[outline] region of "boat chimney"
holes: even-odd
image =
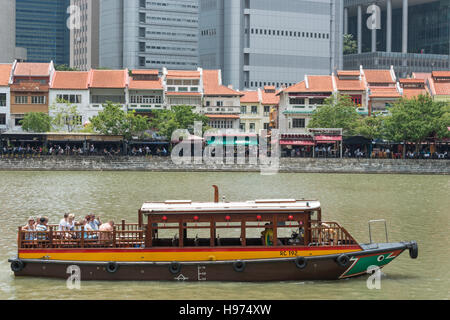
[[[217,185],[213,185],[212,187],[214,188],[214,202],[217,203],[219,202],[219,190]]]

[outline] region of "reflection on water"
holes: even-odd
[[[273,176],[263,176],[252,173],[191,173],[73,172],[0,172],[0,282],[0,299],[277,299],[450,299],[450,260],[449,240],[450,177],[444,176],[374,175],[296,174],[280,174]],[[406,252],[383,270],[382,290],[367,290],[365,277],[340,281],[328,281],[255,284],[237,283],[94,282],[83,282],[80,290],[68,290],[64,280],[33,278],[14,278],[7,259],[16,254],[17,227],[25,223],[28,216],[47,215],[52,223],[57,223],[64,212],[74,213],[79,218],[90,212],[100,215],[104,220],[112,218],[118,221],[123,218],[130,222],[137,222],[137,210],[144,201],[163,201],[169,199],[189,199],[201,201],[211,201],[213,196],[212,184],[219,184],[221,193],[229,201],[272,198],[320,199],[322,204],[324,220],[340,222],[360,243],[368,242],[368,221],[372,219],[387,219],[390,241],[418,240],[419,246],[419,259],[411,260]],[[384,240],[384,227],[374,226],[373,232],[375,240]]]

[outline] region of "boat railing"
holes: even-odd
[[[144,246],[144,230],[127,231],[117,230],[115,227],[113,231],[86,231],[82,230],[70,231],[56,231],[51,228],[47,231],[24,231],[19,228],[18,239],[18,247],[21,249],[56,248],[139,248]]]
[[[349,245],[353,245],[357,244],[354,238],[349,234],[345,228],[341,227],[338,223],[334,222],[318,222],[313,224],[310,230],[311,234],[311,240],[308,246],[334,246]]]

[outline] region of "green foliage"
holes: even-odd
[[[358,124],[355,130],[355,135],[363,136],[369,139],[383,139],[383,123],[384,117],[379,114],[375,114],[370,117],[364,117],[359,119]]]
[[[405,141],[414,142],[417,144],[423,141],[427,138],[436,135],[441,137],[449,133],[445,125],[445,115],[446,105],[441,102],[434,102],[431,97],[427,95],[420,95],[419,97],[410,99],[401,99],[390,109],[391,115],[386,117],[383,124],[387,140],[393,141]]]
[[[151,127],[158,131],[160,135],[170,139],[174,131],[178,129],[187,129],[192,133],[194,125],[196,121],[202,122],[204,131],[208,129],[209,118],[203,115],[194,113],[193,111],[194,107],[184,105],[182,106],[175,106],[170,110],[159,110],[154,113],[154,117],[151,121]]]
[[[55,70],[58,71],[79,71],[78,69],[69,67],[69,66],[65,64],[60,64],[62,65],[55,65]]]
[[[38,133],[49,132],[51,129],[51,118],[48,114],[41,112],[30,112],[25,114],[24,118],[20,123],[22,127],[23,130],[29,132],[34,132]]]
[[[53,115],[52,123],[57,130],[60,131],[64,128],[66,128],[68,132],[72,132],[78,127],[82,126],[82,115],[78,112],[78,108],[75,104],[71,104],[67,101],[63,100],[57,100],[57,104],[54,104],[48,108],[53,111],[54,117]]]
[[[121,105],[118,105],[108,102],[102,106],[104,109],[98,113],[98,115],[90,119],[93,129],[98,132],[105,135],[123,135],[125,139],[130,140],[135,135],[141,136],[144,131],[149,129],[149,123],[147,118],[140,115],[136,115],[135,112],[126,113],[122,109]]]
[[[353,35],[351,34],[344,34],[343,45],[344,54],[346,55],[349,54],[353,54],[357,53],[357,44],[356,40],[353,39]]]
[[[325,100],[325,104],[317,109],[313,114],[308,126],[310,128],[342,128],[345,135],[353,135],[358,125],[358,122],[360,117],[356,110],[356,106],[353,102],[350,97],[341,95],[332,95],[331,97]]]

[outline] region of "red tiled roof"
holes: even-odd
[[[420,79],[399,79],[400,84],[423,84],[425,83],[425,79],[418,78]]]
[[[280,100],[280,98],[277,94],[277,92],[269,92],[262,91],[262,104],[265,105],[278,105]]]
[[[159,75],[159,71],[157,70],[146,70],[141,69],[137,70],[133,70],[130,72],[134,75]]]
[[[370,97],[373,98],[400,98],[400,94],[399,93],[395,87],[373,87],[372,89],[371,87],[371,92]]]
[[[242,91],[243,95],[240,100],[242,104],[243,103],[259,103],[259,96],[258,91]]]
[[[407,89],[403,89],[403,97],[409,99],[417,97],[420,95],[424,95],[428,94],[428,93],[426,89],[408,88]]]
[[[432,77],[441,77],[450,78],[450,71],[433,71],[432,73]]]
[[[307,76],[308,84],[308,88],[306,87],[306,83],[307,82],[303,81],[292,86],[282,91],[287,93],[302,92],[312,93],[313,92],[334,92],[332,78],[331,76]]]
[[[392,76],[390,70],[377,70],[365,69],[364,72],[366,79],[369,84],[374,83],[395,83],[395,82],[392,78]]]
[[[174,70],[168,70],[167,76],[165,77],[172,79],[188,78],[189,79],[199,79],[200,77],[200,72],[198,71],[194,71]]]
[[[203,70],[203,79],[204,95],[209,96],[214,96],[218,95],[223,96],[242,96],[243,94],[227,87],[219,84],[219,70]]]
[[[412,78],[415,79],[426,79],[431,77],[431,73],[421,73],[413,72],[412,74]]]
[[[83,90],[88,89],[88,84],[89,72],[64,71],[56,71],[51,85],[51,89],[55,89],[78,90]]]
[[[12,66],[11,64],[0,64],[0,86],[8,86],[10,78]]]
[[[434,90],[436,95],[450,95],[450,82],[437,82],[433,81],[434,83]]]
[[[358,70],[338,70],[337,73],[338,76],[360,76],[360,71]]]
[[[19,62],[21,63],[17,63],[14,72],[14,76],[49,76],[50,63],[33,63]]]
[[[366,90],[364,82],[360,80],[346,79],[340,79],[337,77],[335,77],[336,86],[338,91],[362,91]]]
[[[129,88],[129,89],[136,90],[163,90],[163,86],[162,85],[161,80],[154,81],[148,80],[136,80],[130,79]]]
[[[90,82],[89,86],[92,88],[125,88],[127,84],[128,70],[90,70]]]

